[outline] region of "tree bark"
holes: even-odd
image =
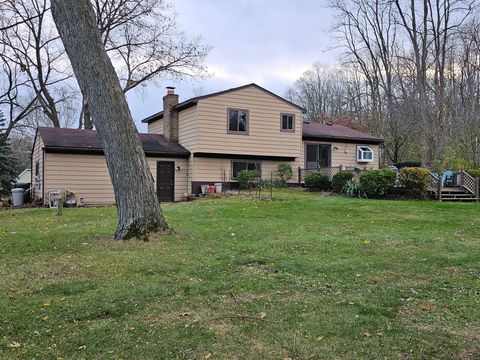
[[[103,46],[99,32],[96,26],[95,14],[88,0],[53,0],[51,4],[53,17],[81,89],[89,106],[98,133],[102,141],[107,164],[114,189],[119,220],[114,239],[140,238],[146,240],[149,233],[168,230],[155,191],[154,182],[123,92],[112,64]]]

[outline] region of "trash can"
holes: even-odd
[[[16,188],[12,189],[12,200],[13,206],[22,206],[24,203],[24,189],[22,188]]]
[[[222,183],[214,183],[216,191],[215,189],[216,194],[217,193],[221,193],[222,191]]]

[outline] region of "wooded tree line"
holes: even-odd
[[[480,167],[480,23],[477,0],[330,0],[329,4],[335,14],[335,24],[331,32],[343,50],[342,61],[335,68],[316,63],[286,92],[289,98],[307,109],[306,119],[310,121],[332,121],[348,124],[385,138],[384,162],[389,163],[410,160],[421,160],[424,166],[435,168],[458,167]]]
[[[61,127],[74,127],[91,129],[93,125],[88,106],[80,91],[69,60],[52,18],[49,0],[0,0],[0,106],[6,118],[5,128],[0,137],[0,145],[12,134],[30,132],[39,125]],[[116,70],[124,94],[152,82],[167,78],[178,78],[204,75],[206,71],[204,60],[210,48],[203,46],[199,37],[188,38],[179,28],[173,7],[162,0],[90,0],[96,16],[96,24],[101,36],[102,42]]]

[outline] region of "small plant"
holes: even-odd
[[[351,179],[346,182],[341,191],[341,192],[345,197],[352,198],[366,198],[365,194],[361,188],[359,182],[355,180]]]
[[[335,192],[340,193],[342,192],[342,190],[346,184],[350,179],[351,181],[353,177],[353,173],[350,171],[341,171],[332,176],[332,187]]]
[[[273,179],[273,181],[269,180],[263,180],[262,183],[262,188],[270,188],[270,186],[274,187],[275,188],[282,188],[286,186],[286,184],[284,180],[282,179]]]
[[[395,187],[396,183],[396,171],[387,169],[381,169],[379,170],[368,170],[362,173],[360,180],[360,187],[365,193],[368,197],[381,197],[388,193]]]
[[[277,167],[277,172],[280,177],[283,181],[285,187],[287,181],[291,179],[293,174],[292,166],[289,164],[279,164]]]
[[[255,181],[258,176],[258,171],[254,170],[243,170],[237,173],[237,180],[239,184],[239,188],[242,189],[246,189],[250,190],[254,188],[255,186]]]
[[[329,178],[326,174],[319,172],[314,172],[305,176],[305,185],[309,190],[325,191],[329,190],[331,186],[331,183]]]
[[[419,167],[404,167],[400,172],[400,180],[401,184],[405,187],[408,193],[421,197],[425,197],[429,190],[430,184],[430,173],[428,169]]]

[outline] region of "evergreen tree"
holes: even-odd
[[[18,175],[19,169],[18,162],[13,156],[9,140],[8,140],[2,145],[0,145],[0,195],[7,195],[11,193],[12,183]],[[2,111],[0,109],[0,136],[4,133],[6,120]]]

